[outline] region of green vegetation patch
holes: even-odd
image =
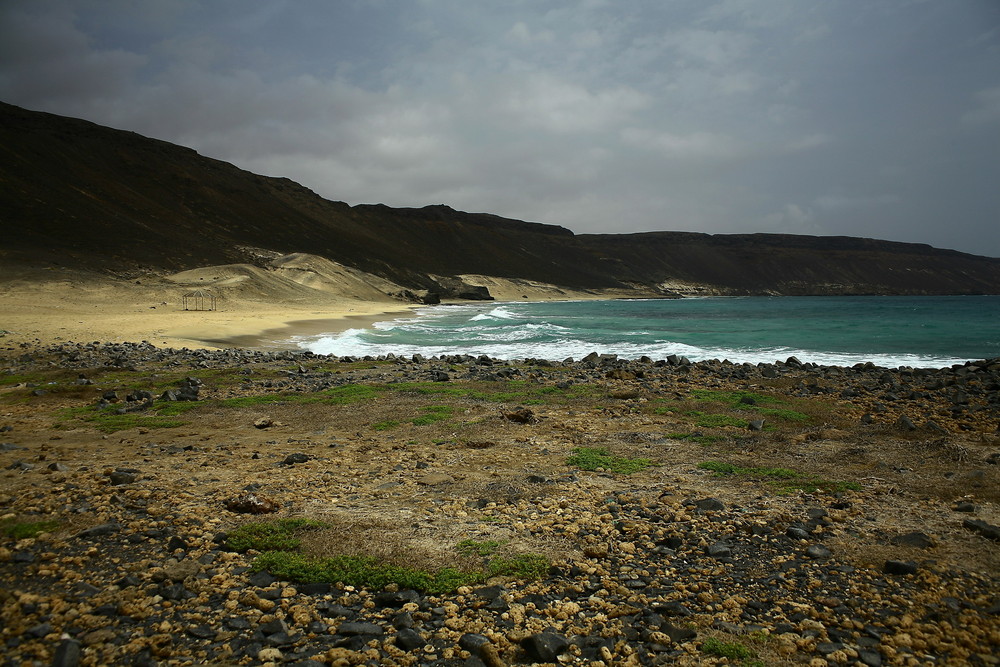
[[[748,667],[751,665],[762,664],[755,660],[756,656],[755,652],[742,644],[735,642],[726,642],[714,637],[708,637],[701,645],[700,650],[703,654],[735,660],[738,660]]]
[[[382,420],[384,421],[374,422],[371,426],[372,430],[381,431],[390,430],[400,425],[400,422],[396,420]]]
[[[790,404],[787,400],[754,392],[742,391],[730,391],[695,389],[691,393],[697,400],[721,404],[732,410],[751,411],[780,421],[797,422],[810,421],[810,416],[804,413],[784,407],[776,407]]]
[[[493,555],[503,546],[504,542],[492,540],[482,541],[467,539],[460,542],[455,546],[458,552],[464,556],[471,557],[471,556],[488,557]]]
[[[417,426],[429,425],[440,421],[444,421],[451,418],[454,411],[454,407],[443,405],[432,405],[423,407],[424,414],[412,419],[411,423]]]
[[[62,524],[57,520],[27,521],[17,521],[9,519],[4,521],[0,522],[0,533],[6,536],[17,540],[37,537],[40,533],[51,532],[56,529]]]
[[[206,401],[205,403],[227,408],[248,407],[279,403],[321,404],[326,405],[347,405],[375,400],[382,390],[375,386],[355,384],[349,384],[317,392],[307,393],[297,393],[285,392],[253,396],[244,396],[216,401]]]
[[[485,577],[502,576],[508,576],[523,579],[538,579],[545,576],[550,566],[550,562],[546,557],[535,554],[518,554],[509,556],[497,555],[506,542],[493,540],[479,541],[468,539],[456,544],[456,550],[465,557],[479,557],[485,559]]]
[[[780,492],[787,493],[797,490],[813,493],[817,491],[838,492],[849,490],[860,490],[862,486],[853,482],[836,481],[826,480],[816,476],[808,475],[786,468],[744,467],[719,461],[707,461],[698,464],[697,468],[714,472],[716,477],[736,476],[766,479],[769,484]]]
[[[164,403],[143,412],[127,412],[121,415],[112,408],[101,409],[95,405],[87,405],[74,408],[68,408],[59,412],[59,420],[55,426],[62,428],[68,428],[73,420],[84,421],[103,433],[112,433],[132,428],[176,428],[189,423],[181,419],[177,419],[174,415],[180,414],[184,410],[175,410],[167,414],[161,414],[159,408],[177,405],[173,403]]]
[[[583,448],[575,448],[573,455],[568,458],[567,465],[573,466],[583,470],[594,471],[601,469],[614,473],[625,474],[635,473],[655,465],[651,460],[643,458],[628,458],[611,455],[606,448]]]
[[[806,422],[811,419],[809,415],[794,410],[777,408],[759,408],[755,410],[760,414],[780,421],[795,422]]]
[[[120,414],[113,408],[102,409],[95,405],[89,405],[66,409],[59,412],[59,418],[58,427],[67,427],[72,420],[79,420],[87,423],[103,433],[112,433],[133,428],[157,429],[162,428],[174,428],[186,425],[186,421],[171,417],[185,411],[173,408],[178,404],[172,403],[163,403],[143,412],[131,412]],[[168,416],[160,413],[159,407],[172,409]],[[185,404],[195,408],[194,404],[189,403]]]
[[[298,518],[245,524],[233,530],[227,538],[227,546],[236,551],[261,550],[251,565],[253,571],[265,570],[278,577],[302,583],[341,583],[378,589],[394,584],[400,587],[434,594],[450,592],[461,586],[479,584],[494,576],[507,576],[525,579],[537,579],[547,575],[550,563],[546,557],[536,554],[498,555],[503,542],[465,540],[456,545],[456,551],[465,558],[482,558],[482,568],[464,569],[448,567],[430,571],[389,563],[377,557],[340,554],[323,557],[315,557],[298,552],[304,531],[336,529],[331,525],[309,519]]]
[[[313,393],[280,393],[252,396],[245,396],[219,400],[210,399],[195,401],[156,401],[146,410],[120,414],[117,410],[120,404],[102,408],[94,404],[65,409],[59,413],[59,426],[66,426],[70,420],[80,420],[88,423],[104,433],[111,433],[132,428],[158,429],[185,426],[190,422],[175,418],[190,411],[208,407],[225,408],[242,408],[281,403],[319,404],[328,405],[346,405],[373,400],[381,390],[373,386],[351,384]]]
[[[248,523],[233,530],[227,537],[227,547],[234,551],[244,552],[251,549],[259,551],[291,551],[297,549],[301,544],[300,534],[304,531],[328,527],[326,523],[303,518],[291,518],[268,522]]]
[[[325,558],[315,558],[287,551],[268,551],[257,557],[252,566],[253,571],[266,570],[275,576],[293,581],[312,583],[338,583],[380,589],[394,583],[403,589],[411,589],[433,594],[450,592],[461,586],[480,583],[485,580],[482,572],[464,572],[450,567],[431,572],[388,564],[376,557],[339,555]]]

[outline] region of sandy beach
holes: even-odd
[[[256,295],[245,285],[216,287],[211,293],[218,295],[215,310],[185,310],[184,294],[191,291],[191,286],[152,276],[129,282],[70,272],[49,271],[0,282],[0,328],[5,332],[1,340],[7,347],[25,343],[74,341],[131,342],[147,341],[158,347],[209,349],[242,346],[273,348],[291,347],[285,341],[295,335],[335,332],[405,315],[415,304],[387,297],[358,299],[312,290],[285,289],[278,293]]]
[[[288,341],[294,336],[334,333],[404,316],[422,304],[389,295],[404,288],[316,257],[300,254],[277,270],[244,265],[205,267],[171,275],[152,274],[126,280],[61,268],[35,269],[0,267],[0,328],[4,345],[66,342],[147,342],[161,348],[217,349],[226,347],[295,348]],[[463,277],[469,284],[485,286],[497,301],[547,301],[573,299],[602,299],[636,295],[632,292],[573,290],[537,282],[468,275]],[[215,296],[215,310],[195,310],[195,299],[184,297],[197,291]]]

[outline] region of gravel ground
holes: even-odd
[[[161,350],[146,344],[66,344],[4,351],[2,365],[9,377],[0,394],[0,526],[54,521],[35,537],[0,534],[0,665],[228,665],[781,664],[842,665],[1000,664],[1000,475],[1000,360],[941,370],[819,367],[794,361],[757,366],[678,359],[627,361],[597,355],[578,361],[512,363],[480,358],[354,360],[285,352]],[[251,567],[256,553],[229,551],[225,535],[257,517],[226,508],[248,493],[274,504],[273,517],[309,517],[328,523],[303,546],[317,555],[344,552],[433,565],[460,562],[454,545],[464,539],[496,541],[507,551],[543,554],[553,563],[546,576],[533,582],[502,576],[446,594],[284,581]],[[691,422],[683,411],[699,390],[775,392],[817,408],[810,424],[769,430],[753,423],[682,432]],[[127,401],[128,386],[172,373],[190,377],[168,391],[199,406],[187,423],[169,429],[138,426],[110,433],[64,418],[64,410],[107,401],[111,410],[136,409],[148,400]],[[390,387],[397,382],[433,382],[442,392],[384,391],[368,402],[337,405],[289,401],[230,407],[219,400],[283,393],[304,396],[355,385]],[[858,489],[780,490],[759,475],[719,477],[696,465],[707,460],[791,468],[824,479],[854,481]],[[537,389],[598,388],[565,401],[491,402],[456,390],[512,381]],[[649,458],[655,465],[631,474],[567,465],[577,448],[601,446],[621,456]],[[449,419],[425,425],[407,419],[443,404]],[[53,385],[22,379],[33,374],[63,374]],[[677,409],[651,409],[665,399],[680,402]]]

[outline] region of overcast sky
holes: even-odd
[[[978,0],[202,0],[1,0],[0,5],[0,100],[29,108],[82,118],[188,146],[257,173],[290,177],[332,200],[417,207],[441,202],[457,209],[562,225],[579,233],[683,230],[716,233],[772,232],[861,236],[922,243],[1000,258],[1000,0]]]

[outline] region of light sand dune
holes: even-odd
[[[345,330],[399,317],[418,305],[397,296],[404,288],[385,279],[309,254],[298,253],[277,258],[266,269],[249,263],[204,267],[165,276],[151,274],[126,280],[61,268],[40,269],[0,266],[0,330],[7,331],[0,339],[0,348],[32,341],[49,342],[68,341],[137,342],[145,340],[159,347],[190,348],[249,347],[287,347],[292,336]],[[468,284],[486,286],[497,301],[596,299],[638,295],[633,292],[575,290],[538,282],[477,275],[461,276]],[[184,295],[199,290],[215,296],[216,310],[185,310]]]
[[[226,347],[251,338],[259,345],[276,344],[299,331],[288,323],[308,321],[312,330],[319,326],[331,332],[357,326],[360,321],[377,321],[382,313],[396,313],[414,305],[393,297],[372,286],[365,289],[357,275],[340,288],[329,276],[321,278],[321,288],[304,285],[283,273],[240,264],[196,269],[165,277],[152,275],[130,280],[118,280],[94,274],[61,269],[6,271],[0,277],[0,329],[7,331],[0,340],[4,348],[35,339],[43,342],[74,341],[138,342],[144,340],[161,347]],[[216,311],[184,310],[184,295],[198,289],[216,296]],[[388,281],[376,279],[378,287],[392,286]]]

